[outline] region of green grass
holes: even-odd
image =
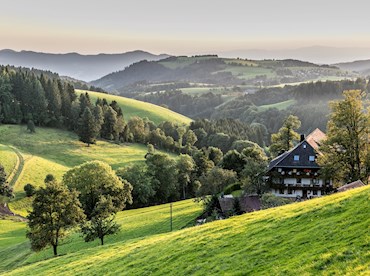
[[[116,235],[106,237],[106,245],[101,248],[106,248],[115,244],[127,242],[131,240],[138,241],[150,236],[156,235],[170,231],[170,204],[166,204],[152,207],[124,211],[117,214],[117,221],[121,226],[121,231]],[[20,265],[33,264],[48,259],[52,256],[52,252],[50,248],[44,250],[38,253],[31,252],[28,240],[25,238],[26,224],[23,222],[15,222],[7,220],[0,220],[0,260],[0,273],[6,270],[10,270]],[[173,230],[175,231],[183,228],[193,221],[201,213],[201,205],[191,200],[187,200],[173,203]],[[95,248],[99,246],[99,241],[88,243],[84,242],[78,233],[72,233],[69,237],[62,242],[58,249],[60,255],[67,256]]]
[[[4,168],[7,175],[9,177],[13,170],[17,162],[17,156],[13,149],[12,149],[8,146],[0,144],[0,163]]]
[[[286,109],[295,103],[295,100],[291,99],[292,100],[289,100],[273,104],[259,106],[258,109],[259,111],[263,111],[272,108],[277,108],[279,110],[284,110]]]
[[[17,125],[0,125],[0,144],[14,146],[20,151],[26,161],[22,172],[17,182],[14,187],[16,194],[16,199],[9,204],[10,208],[18,214],[25,215],[29,206],[29,201],[24,198],[23,188],[25,184],[30,183],[36,186],[41,186],[47,174],[51,173],[60,181],[63,174],[69,169],[88,161],[99,160],[106,162],[111,165],[114,170],[129,164],[144,162],[144,157],[147,152],[147,146],[138,144],[126,144],[118,145],[110,142],[102,141],[98,141],[96,145],[88,147],[84,144],[78,141],[77,135],[71,132],[61,130],[46,128],[36,128],[36,134],[31,134],[26,131],[26,127]],[[3,154],[2,148],[0,148],[0,153]]]
[[[368,275],[370,268],[370,219],[369,215],[370,187],[368,186],[343,193],[243,215],[236,217],[174,232],[150,236],[144,238],[116,242],[102,247],[98,246],[38,262],[30,263],[14,270],[4,275],[28,275],[31,270],[33,275],[67,275],[71,274],[86,275],[215,275],[221,274],[234,275]]]
[[[276,76],[276,75],[272,69],[265,68],[261,67],[254,67],[234,66],[228,66],[227,68],[219,72],[231,72],[233,76],[237,77],[240,79],[248,80],[260,75],[265,75],[269,78]]]
[[[188,125],[192,120],[185,116],[170,110],[153,104],[140,101],[132,99],[119,96],[101,93],[81,90],[76,90],[76,93],[79,94],[87,92],[94,103],[98,98],[104,98],[110,102],[114,100],[119,104],[123,111],[125,121],[135,116],[143,117],[147,117],[155,123],[158,124],[164,121],[168,121],[180,124],[184,124]]]

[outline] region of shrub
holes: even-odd
[[[24,190],[25,192],[27,197],[30,197],[34,195],[36,191],[35,187],[31,184],[27,184],[24,186]]]

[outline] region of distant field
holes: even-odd
[[[273,104],[259,106],[258,109],[259,111],[263,111],[272,108],[277,108],[278,110],[282,110],[286,109],[295,103],[295,100],[291,99],[286,101]]]
[[[31,134],[26,131],[26,127],[17,125],[0,125],[0,144],[11,145],[17,148],[22,154],[25,160],[25,165],[18,181],[15,186],[16,200],[10,203],[10,207],[16,212],[23,215],[27,214],[25,209],[30,207],[26,199],[22,199],[24,195],[23,188],[25,184],[30,183],[36,186],[42,185],[46,175],[51,173],[61,180],[62,175],[69,169],[88,161],[97,160],[104,161],[111,165],[113,169],[117,169],[126,165],[145,161],[144,157],[147,151],[146,145],[136,144],[126,144],[118,145],[110,142],[102,141],[98,141],[96,145],[88,147],[84,144],[78,141],[77,135],[71,132],[61,130],[46,128],[36,128],[36,134]],[[9,151],[3,151],[4,146],[0,150],[0,157]]]
[[[228,66],[227,69],[222,70],[221,72],[231,72],[234,76],[240,78],[238,79],[243,79],[247,80],[255,78],[257,76],[265,75],[269,78],[276,76],[276,74],[271,69],[259,67],[255,67],[237,66]]]
[[[12,241],[11,249],[3,249],[0,253],[2,269],[11,269],[19,265],[23,265],[4,275],[41,275],[68,275],[72,274],[85,275],[251,275],[369,275],[370,263],[369,227],[370,223],[369,212],[370,186],[341,193],[247,214],[232,218],[174,232],[157,235],[148,235],[142,238],[130,240],[117,240],[106,245],[85,249],[80,241],[74,248],[71,242],[68,246],[73,251],[62,251],[62,255],[56,258],[49,258],[39,262],[47,256],[45,250],[39,255],[35,254],[21,261],[13,255],[25,255],[21,249],[17,253],[14,249],[23,245],[19,237]],[[154,213],[147,222],[153,229],[157,229],[153,222],[157,217]],[[139,224],[132,228],[141,231],[143,226]],[[123,221],[123,227],[131,223]],[[124,227],[121,236],[125,237]],[[169,222],[162,219],[164,225]],[[132,219],[138,222],[143,219]],[[8,235],[6,230],[2,235]],[[129,229],[126,236],[130,236]],[[20,235],[21,231],[14,234]],[[145,211],[140,209],[136,212]],[[51,254],[50,248],[47,253]],[[9,262],[9,257],[13,262]]]
[[[168,121],[180,124],[189,124],[192,120],[185,116],[170,110],[153,104],[119,96],[102,93],[80,90],[76,90],[77,94],[79,94],[87,92],[90,96],[91,100],[94,102],[99,98],[104,98],[109,101],[115,100],[119,104],[123,111],[124,117],[127,120],[134,116],[146,117],[153,121],[154,123],[158,124],[164,121]]]
[[[117,235],[106,237],[106,245],[101,248],[106,248],[116,243],[126,242],[130,240],[140,240],[147,237],[170,231],[170,208],[169,204],[166,204],[157,206],[119,212],[117,216],[117,221],[121,226],[121,230]],[[6,270],[12,269],[20,265],[38,262],[45,259],[49,259],[52,255],[51,249],[47,249],[37,253],[32,253],[29,247],[29,243],[25,236],[26,226],[24,222],[17,222],[6,220],[0,220],[0,257],[2,261],[0,263],[0,274]],[[191,200],[186,200],[173,203],[173,231],[181,229],[185,227],[195,219],[201,213],[201,205]],[[98,241],[89,243],[85,243],[78,233],[74,233],[69,238],[62,242],[59,251],[61,255],[72,254],[81,251],[88,251],[92,248],[100,247]]]

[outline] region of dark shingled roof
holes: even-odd
[[[339,191],[337,192],[342,192],[352,189],[364,186],[366,185],[360,180],[358,180],[353,182],[342,186],[337,189]]]
[[[269,165],[269,170],[270,170],[276,167],[284,168],[320,168],[316,161],[310,161],[309,156],[316,156],[316,152],[314,148],[305,140],[304,140],[290,150],[284,153],[272,160]],[[299,156],[299,160],[295,162],[294,158],[295,154]]]

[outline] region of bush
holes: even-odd
[[[24,190],[25,192],[27,197],[30,197],[34,195],[36,191],[35,187],[31,184],[27,184],[24,186]]]
[[[261,201],[261,205],[262,209],[266,209],[275,207],[291,203],[293,202],[289,199],[276,196],[274,194],[268,193],[266,193],[262,195]]]

